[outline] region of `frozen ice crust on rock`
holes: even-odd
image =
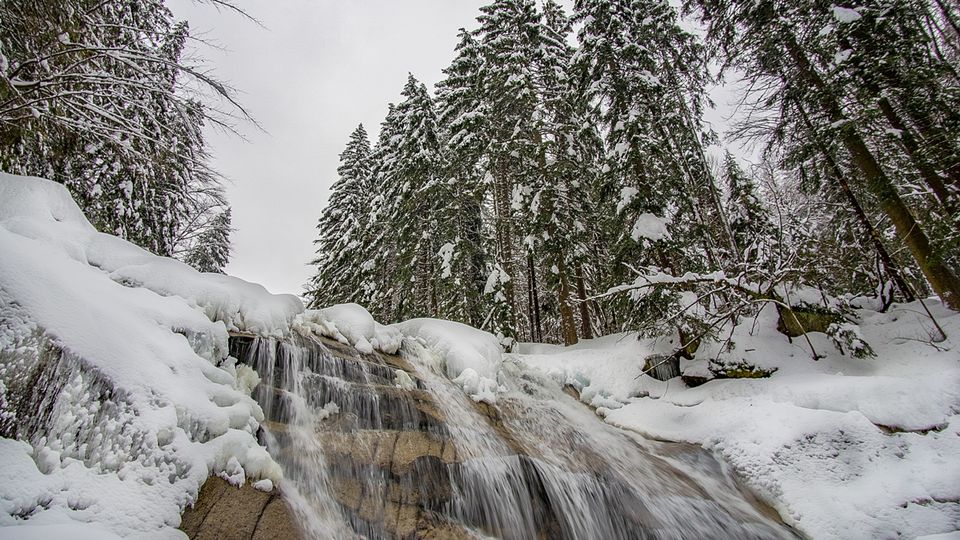
[[[0,407],[4,408],[6,432],[25,440],[0,438],[0,528],[0,537],[42,534],[82,523],[97,523],[76,530],[131,537],[183,537],[177,529],[182,508],[192,502],[209,474],[221,474],[240,484],[248,478],[280,481],[280,469],[254,437],[264,414],[249,394],[257,376],[228,357],[228,330],[282,336],[303,307],[296,297],[271,295],[264,288],[232,277],[200,273],[177,261],[153,255],[121,239],[95,231],[62,185],[45,180],[0,173],[0,346]],[[13,411],[27,410],[41,402],[49,414],[18,418]]]
[[[498,380],[503,354],[500,342],[496,336],[461,323],[437,319],[419,318],[392,325],[406,336],[419,340],[435,355],[440,367],[450,379],[457,384],[476,401],[495,403],[497,393],[503,390]]]

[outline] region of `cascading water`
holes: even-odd
[[[284,476],[291,483],[281,487],[307,534],[314,538],[334,537],[347,538],[352,535],[338,504],[330,494],[323,450],[314,430],[315,426],[330,410],[315,407],[308,401],[304,383],[313,376],[313,369],[327,364],[325,351],[320,347],[308,347],[301,343],[286,343],[263,339],[241,342],[231,339],[231,353],[255,369],[262,379],[253,395],[261,405],[267,422],[263,437],[271,454],[283,469]]]
[[[493,430],[465,395],[442,376],[420,368],[418,373],[444,404],[448,422],[459,452],[466,456],[453,475],[455,497],[451,503],[452,514],[464,522],[473,524],[504,539],[562,538],[576,539],[647,538],[773,538],[793,536],[748,505],[729,477],[726,483],[727,491],[715,490],[715,500],[694,480],[695,470],[682,471],[678,459],[672,465],[655,455],[659,447],[670,446],[634,438],[597,420],[594,414],[551,381],[533,376],[512,364],[505,365],[511,390],[499,400],[497,408],[484,407],[493,414]],[[421,349],[415,355],[430,354]]]
[[[255,368],[262,379],[255,396],[265,409],[267,446],[285,472],[284,491],[305,523],[310,538],[386,538],[407,537],[537,539],[730,538],[794,538],[793,533],[761,511],[712,457],[699,448],[646,440],[607,425],[553,382],[528,373],[509,361],[504,364],[508,389],[495,406],[475,402],[437,370],[429,351],[411,340],[405,341],[402,357],[360,353],[324,339],[300,338],[280,342],[256,338],[232,338],[232,355]]]

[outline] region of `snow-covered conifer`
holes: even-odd
[[[369,255],[362,232],[365,227],[370,197],[371,169],[371,149],[366,130],[361,123],[351,134],[345,149],[340,155],[340,164],[337,169],[338,180],[333,184],[328,202],[322,213],[317,228],[320,234],[315,242],[317,257],[311,262],[317,269],[310,286],[311,305],[318,308],[340,303],[357,301],[362,287],[362,270],[365,257]]]

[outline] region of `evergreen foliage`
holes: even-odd
[[[184,258],[184,262],[202,272],[224,273],[224,269],[230,258],[231,210],[228,208],[215,216],[209,225],[199,235],[195,243]]]
[[[357,263],[357,254],[364,250],[368,236],[362,216],[369,207],[371,174],[371,149],[366,130],[361,123],[352,133],[345,149],[340,155],[340,164],[337,170],[339,178],[332,186],[328,202],[318,223],[319,237],[316,242],[318,258],[311,262],[319,269],[311,284],[310,296],[313,305],[322,306],[333,300],[357,302],[362,300],[359,295],[363,286],[362,265]]]
[[[217,174],[208,167],[202,130],[205,123],[226,124],[228,118],[205,105],[198,87],[233,102],[227,87],[182,60],[189,33],[186,23],[177,22],[161,0],[139,0],[124,2],[75,0],[1,1],[0,9],[0,168],[9,172],[43,176],[66,184],[89,218],[101,230],[126,238],[156,253],[189,258],[199,240],[224,242],[208,248],[221,254],[230,252],[221,218],[226,207]]]
[[[453,60],[432,96],[412,76],[382,125],[378,143],[370,156],[365,205],[343,205],[343,172],[321,222],[313,304],[359,301],[385,322],[423,315],[458,320],[498,334],[508,343],[517,340],[570,343],[601,333],[638,329],[654,334],[675,334],[678,355],[688,355],[702,339],[718,339],[716,328],[771,303],[787,315],[817,289],[826,309],[836,310],[836,297],[848,293],[875,297],[882,307],[934,291],[950,306],[958,307],[958,183],[960,12],[951,4],[933,0],[910,0],[849,6],[796,0],[687,0],[683,11],[703,24],[703,35],[688,32],[676,7],[659,0],[577,0],[569,17],[554,0],[495,0],[480,9],[476,31],[460,30]],[[730,136],[763,145],[762,163],[745,168],[704,123],[708,88],[719,80],[710,65],[744,78],[746,118]],[[325,240],[352,223],[367,231],[355,248]]]

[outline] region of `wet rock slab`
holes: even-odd
[[[292,510],[276,489],[266,492],[255,489],[249,483],[237,489],[221,478],[213,476],[205,482],[194,505],[184,510],[180,528],[192,540],[306,540],[298,525]]]
[[[719,508],[696,480],[675,469],[665,458],[646,453],[620,431],[604,440],[626,457],[614,463],[581,426],[567,418],[571,411],[557,409],[551,399],[540,401],[517,394],[500,398],[496,405],[472,402],[459,391],[439,391],[448,381],[426,371],[418,372],[403,356],[359,352],[347,345],[322,338],[308,339],[297,352],[284,349],[285,344],[234,336],[230,351],[242,361],[252,350],[264,350],[278,361],[261,364],[267,376],[254,394],[265,410],[272,453],[279,463],[296,463],[304,433],[323,457],[325,491],[357,534],[370,539],[414,538],[449,539],[486,537],[536,539],[544,538],[643,538],[676,537],[678,532],[691,530],[690,522],[701,523],[700,532],[725,531],[723,538],[762,538],[778,536],[745,534],[737,522],[753,522],[753,515],[733,516]],[[218,478],[205,486],[195,508],[185,513],[183,529],[192,538],[300,538],[289,507],[280,498],[270,494],[247,493],[242,497]],[[290,413],[293,402],[308,404],[313,411],[336,410],[297,425]],[[292,363],[287,361],[298,353],[302,363],[296,396],[290,386]],[[403,388],[395,384],[401,369],[414,383]],[[571,395],[557,394],[583,408],[575,392],[565,389]],[[228,519],[239,512],[247,516],[244,520]],[[636,490],[638,483],[657,488]]]

